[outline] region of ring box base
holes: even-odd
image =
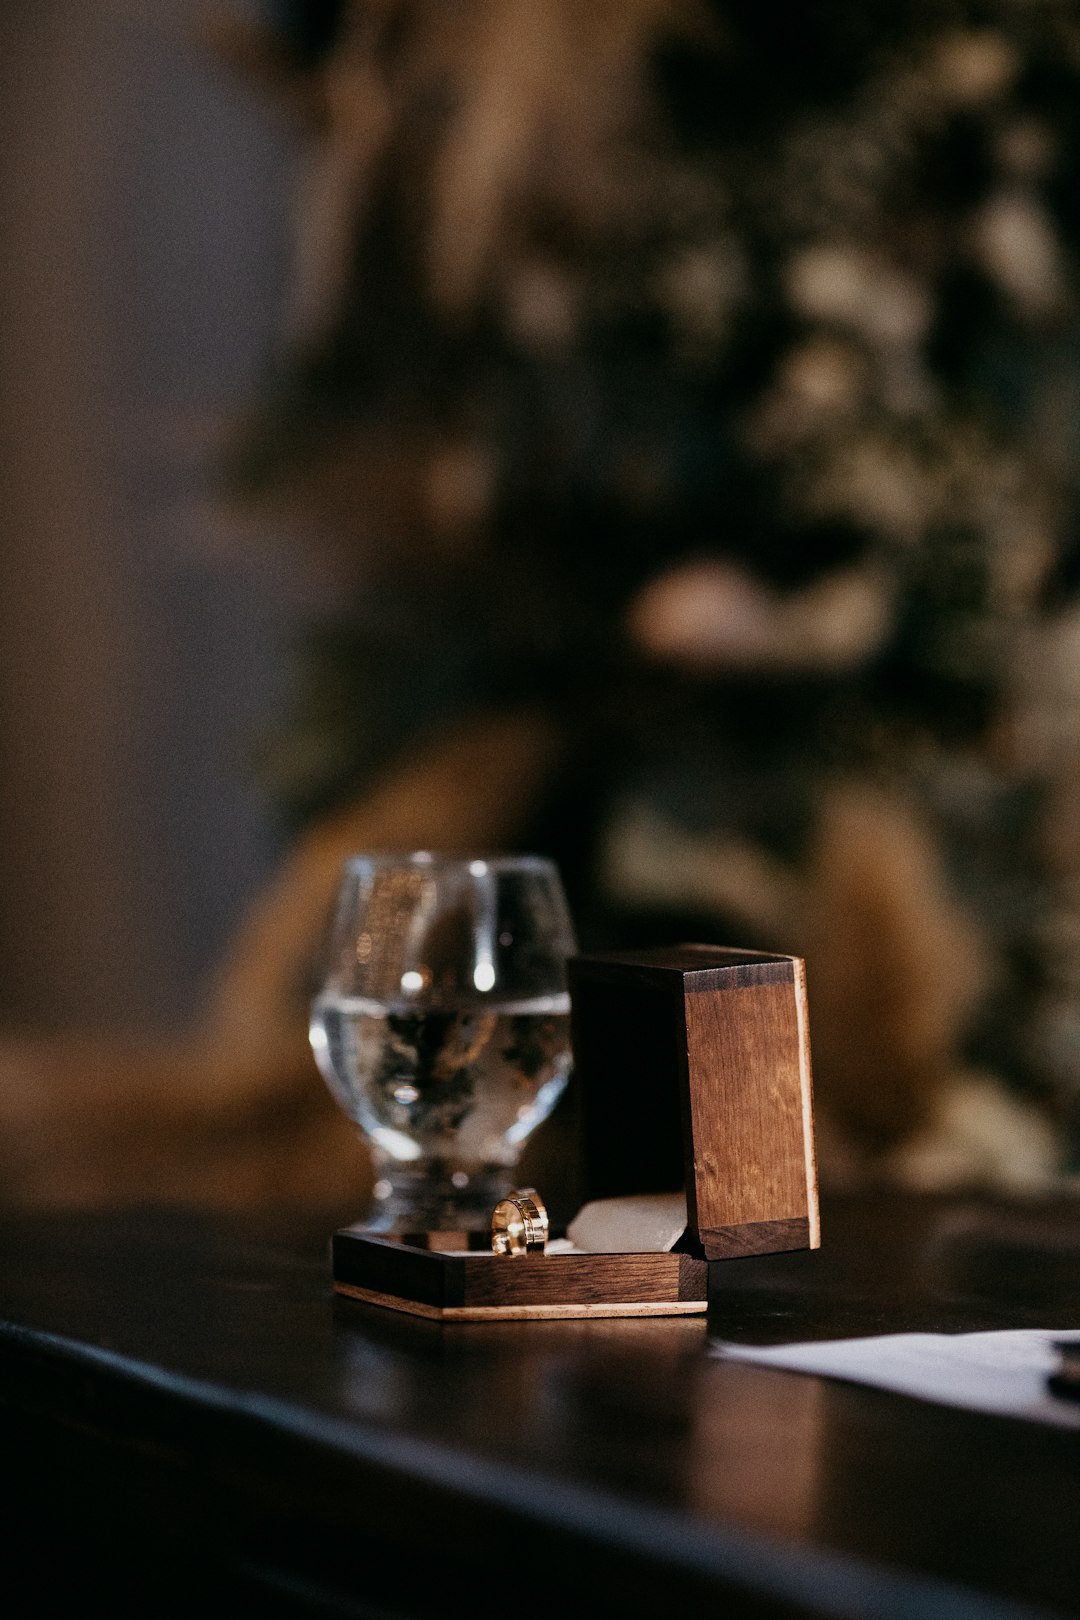
[[[707,1310],[708,1263],[703,1259],[677,1252],[622,1254],[560,1253],[509,1258],[489,1252],[452,1253],[366,1235],[361,1228],[344,1228],[333,1235],[333,1285],[338,1294],[441,1321],[513,1320],[696,1314]]]

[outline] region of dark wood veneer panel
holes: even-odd
[[[696,1225],[701,1235],[729,1227],[762,1226],[808,1216],[807,1160],[805,1151],[800,1042],[794,983],[790,973],[787,982],[730,987],[713,994],[690,994],[684,999],[692,1118]]]
[[[387,1296],[396,1296],[441,1309],[486,1306],[630,1303],[656,1303],[707,1298],[707,1266],[703,1260],[677,1253],[529,1256],[514,1258],[481,1253],[465,1255],[413,1249],[396,1242],[368,1237],[356,1230],[344,1229],[334,1237],[334,1281]]]
[[[471,1257],[461,1263],[466,1267],[465,1304],[484,1305],[632,1302],[660,1302],[687,1297],[706,1298],[706,1267],[699,1261],[700,1292],[695,1295],[680,1294],[684,1257],[673,1254],[527,1256],[507,1262],[503,1256]]]
[[[710,1259],[720,1260],[751,1255],[764,1255],[788,1252],[812,1247],[809,1218],[801,1217],[787,1220],[753,1223],[710,1230],[703,1234],[706,1251]]]
[[[332,1242],[332,1267],[334,1280],[385,1294],[400,1294],[424,1304],[442,1308],[458,1306],[463,1302],[463,1274],[446,1261],[450,1258],[436,1251],[427,1251],[386,1239],[373,1238],[353,1229],[346,1228],[334,1234]]]

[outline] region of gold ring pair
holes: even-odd
[[[496,1205],[491,1218],[491,1238],[493,1252],[498,1255],[519,1256],[545,1253],[549,1229],[549,1219],[545,1206],[534,1188],[515,1191]]]

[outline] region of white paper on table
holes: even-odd
[[[1059,1365],[1054,1342],[1080,1342],[1080,1332],[1023,1329],[950,1334],[910,1333],[866,1338],[757,1347],[714,1341],[712,1350],[718,1357],[774,1368],[861,1383],[945,1405],[1080,1428],[1080,1402],[1053,1395],[1047,1388],[1047,1378]]]

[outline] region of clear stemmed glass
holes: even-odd
[[[577,947],[559,875],[552,862],[534,855],[456,857],[416,852],[358,855],[346,862],[312,1011],[309,1037],[320,1071],[338,1103],[370,1142],[376,1173],[374,1208],[366,1224],[369,1231],[478,1230],[488,1223],[493,1205],[508,1194],[525,1139],[550,1112],[565,1086],[571,1065],[565,962]]]

